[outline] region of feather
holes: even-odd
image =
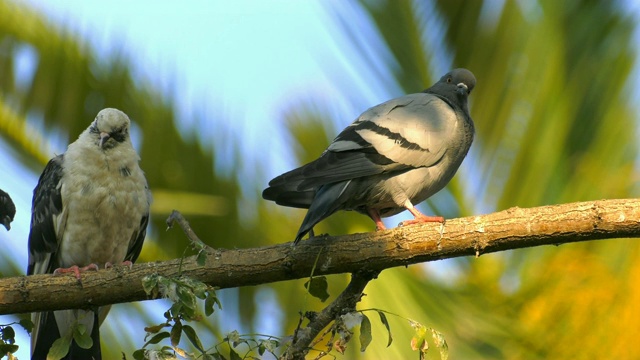
[[[58,268],[83,267],[93,264],[101,267],[126,261],[134,262],[140,254],[148,225],[151,196],[143,173],[138,164],[139,158],[130,141],[129,134],[130,119],[117,109],[104,109],[74,143],[70,144],[66,152],[50,160],[39,179],[33,195],[31,226],[29,237],[29,258],[27,274],[55,273]],[[88,349],[81,348],[74,340],[65,359],[98,359],[102,358],[100,346],[99,326],[109,311],[109,306],[88,310],[77,309],[31,314],[34,327],[32,334],[32,359],[45,359],[54,341],[62,336],[66,336],[79,324],[84,325],[91,335],[94,344]]]
[[[455,69],[441,78],[438,82],[424,92],[406,95],[383,103],[368,109],[338,135],[318,159],[274,178],[263,192],[263,198],[281,205],[309,209],[295,239],[296,243],[320,221],[339,210],[354,210],[371,216],[378,226],[382,226],[379,216],[391,216],[407,208],[417,217],[431,219],[419,213],[412,205],[423,201],[441,189],[451,180],[467,153],[473,140],[474,126],[468,111],[467,98],[475,84],[475,77],[467,69]]]
[[[6,229],[8,232],[11,228],[10,224],[13,220],[16,212],[15,206],[9,194],[2,190],[0,190],[0,222]]]

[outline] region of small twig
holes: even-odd
[[[203,242],[202,242],[192,229],[187,221],[179,211],[173,210],[169,217],[167,218],[166,222],[168,226],[168,230],[172,228],[174,223],[177,222],[193,245],[196,250],[210,247]]]
[[[311,342],[309,346],[310,348],[314,348],[317,344],[321,342],[324,337],[328,334],[333,331],[333,326],[328,328],[319,336],[318,336],[316,340]],[[328,342],[328,351],[330,351],[332,342],[332,340],[334,337],[333,335],[330,340]]]
[[[335,300],[315,316],[304,329],[299,329],[297,338],[291,345],[282,356],[281,359],[289,360],[296,359],[303,359],[309,350],[311,342],[315,339],[320,332],[340,315],[351,310],[355,309],[356,304],[361,300],[364,289],[370,280],[377,276],[379,272],[371,271],[360,271],[353,274],[350,282],[346,288]]]

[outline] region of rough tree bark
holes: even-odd
[[[182,274],[221,288],[247,286],[308,277],[320,252],[315,275],[349,273],[365,270],[376,272],[387,268],[462,256],[482,254],[526,247],[610,238],[640,237],[640,198],[583,202],[530,208],[513,208],[492,214],[446,220],[446,224],[423,224],[377,232],[338,236],[321,236],[292,247],[289,243],[250,249],[210,249],[205,266],[197,266],[195,256],[183,259]],[[132,269],[125,267],[83,273],[80,285],[73,276],[36,275],[0,279],[0,314],[7,314],[75,308],[145,300],[150,299],[143,290],[141,280],[144,276],[156,273],[165,276],[178,275],[181,260],[135,264]]]

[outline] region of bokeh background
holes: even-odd
[[[638,84],[639,4],[633,1],[462,1],[362,0],[328,1],[260,0],[220,1],[166,1],[0,0],[0,187],[11,194],[19,210],[10,233],[0,229],[0,276],[7,277],[25,274],[31,193],[48,158],[63,152],[104,106],[124,110],[134,121],[132,135],[154,196],[152,223],[139,262],[178,258],[188,245],[180,230],[165,231],[164,221],[172,208],[180,209],[203,240],[213,247],[246,248],[291,241],[305,212],[281,207],[261,200],[260,193],[270,178],[318,156],[334,136],[368,107],[402,94],[421,91],[453,67],[469,67],[479,81],[469,100],[478,133],[469,155],[449,187],[420,206],[424,212],[453,217],[493,212],[513,206],[526,207],[575,201],[638,196]],[[448,342],[452,359],[640,359],[640,243],[632,238],[511,251],[387,270],[369,285],[360,307],[387,309],[441,331]],[[299,311],[320,309],[324,305],[305,295],[301,280],[219,291],[223,309],[197,326],[204,343],[212,347],[229,331],[286,335],[293,332]],[[144,343],[144,326],[162,322],[167,302],[158,301],[116,305],[102,328],[104,353],[108,360],[128,356]],[[405,320],[389,317],[394,343],[386,349],[386,332],[373,313],[373,343],[364,354],[352,343],[344,359],[389,359],[418,358],[408,347],[413,331]],[[316,232],[338,234],[372,231],[375,225],[362,215],[340,212],[320,224]],[[330,276],[329,290],[334,297],[341,291],[349,276]],[[20,359],[28,359],[28,336],[17,328]],[[385,222],[391,227],[410,214],[401,214]],[[0,325],[16,320],[15,316],[1,316]],[[440,358],[433,348],[430,358]]]

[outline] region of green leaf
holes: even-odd
[[[171,326],[167,323],[161,323],[163,324],[154,325],[156,326],[145,327],[144,330],[149,333],[157,333],[163,329],[163,328]]]
[[[11,344],[13,344],[15,340],[15,333],[14,329],[10,326],[6,326],[6,327],[0,329],[1,339]]]
[[[205,305],[204,303],[205,310],[205,314],[206,316],[210,316],[214,311],[214,305],[216,301],[215,296],[216,295],[209,292],[205,300]]]
[[[305,287],[311,295],[319,299],[323,302],[327,300],[330,296],[327,290],[328,288],[328,283],[325,276],[317,276],[312,278],[304,284]]]
[[[182,323],[178,320],[176,320],[176,324],[172,327],[170,335],[171,344],[173,347],[177,347],[180,341],[180,340],[182,333]]]
[[[143,288],[145,292],[147,295],[151,295],[152,291],[154,291],[154,290],[158,284],[158,278],[157,274],[152,274],[154,275],[150,275],[143,277],[142,282]]]
[[[218,360],[226,360],[226,359],[222,354],[215,352],[217,353],[208,354],[211,356],[215,359]]]
[[[23,318],[25,319],[20,319],[19,323],[30,335],[32,331],[34,325],[30,318]]]
[[[14,344],[0,344],[0,355],[12,354],[16,352],[19,348],[19,346]]]
[[[434,339],[435,346],[439,349],[440,353],[441,360],[447,360],[449,355],[448,350],[448,345],[443,335],[438,331],[434,329],[431,329],[433,339]]]
[[[202,282],[198,281],[193,286],[193,292],[196,297],[200,299],[205,299],[207,294],[208,289],[209,291],[209,286],[208,286]]]
[[[258,350],[258,354],[262,356],[267,351],[275,355],[275,351],[278,346],[279,346],[279,342],[275,340],[269,339],[264,339],[259,342]]]
[[[145,360],[145,354],[146,350],[144,349],[139,349],[135,351],[134,352],[132,356],[133,356],[134,360]]]
[[[188,288],[182,286],[178,288],[177,292],[181,303],[186,307],[192,310],[195,310],[197,302],[196,303],[196,298],[193,292]]]
[[[198,265],[200,266],[204,266],[206,262],[207,256],[207,252],[203,249],[198,252],[196,260]]]
[[[381,311],[377,311],[380,317],[380,320],[382,323],[386,328],[388,332],[388,342],[387,346],[388,348],[391,344],[393,340],[389,324],[385,314]]]
[[[85,349],[90,349],[93,345],[93,340],[91,337],[91,333],[89,332],[84,324],[77,324],[73,329],[73,338],[79,347]]]
[[[366,315],[362,314],[362,319],[360,329],[360,338],[361,347],[360,352],[364,352],[371,342],[372,340],[371,327],[371,323],[369,319]]]
[[[170,333],[165,331],[155,335],[149,340],[147,341],[143,347],[145,347],[149,344],[156,344],[165,339],[169,337],[170,337]]]
[[[179,317],[183,310],[184,305],[180,302],[177,302],[173,303],[169,310],[169,314],[171,315],[170,320],[171,320],[175,317]]]
[[[230,359],[233,360],[242,360],[242,359],[231,347],[230,349]]]
[[[205,351],[203,346],[197,334],[194,329],[190,326],[188,325],[184,325],[186,326],[183,326],[182,330],[190,341],[200,352],[204,353]]]
[[[72,335],[70,331],[66,335],[54,341],[47,355],[47,360],[59,360],[65,357],[69,351],[72,339]]]

